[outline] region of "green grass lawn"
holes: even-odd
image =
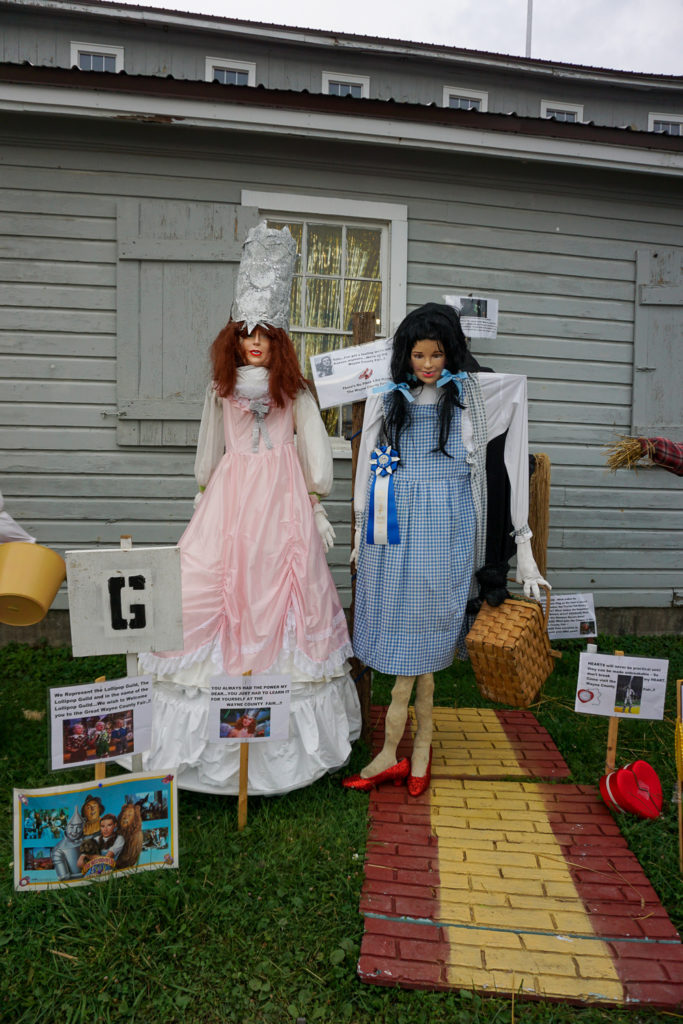
[[[0,835],[1,929],[0,1020],[20,1024],[90,1024],[131,1021],[147,1024],[248,1022],[278,1024],[304,1017],[309,1024],[470,1024],[514,1021],[547,1024],[671,1020],[677,1015],[639,1009],[625,1010],[485,998],[464,990],[450,994],[393,990],[360,984],[355,973],[363,926],[358,910],[365,845],[367,797],[341,790],[339,774],[284,797],[250,799],[248,827],[239,835],[236,829],[236,799],[179,793],[180,870],[151,872],[60,892],[16,894],[13,888],[11,790],[91,780],[93,768],[51,773],[48,767],[48,721],[26,718],[24,711],[44,711],[48,687],[89,682],[99,675],[124,676],[124,658],[71,658],[69,649],[10,645],[0,651],[1,702],[0,769],[2,828]],[[675,779],[673,738],[675,715],[674,680],[683,676],[683,645],[678,637],[602,637],[599,650],[670,659],[668,705],[663,722],[627,721],[620,724],[618,762],[647,758],[659,772],[665,796],[663,814],[655,822],[620,816],[619,825],[677,927],[683,929],[683,888],[678,868],[677,807],[672,801]],[[597,784],[604,764],[608,720],[573,713],[580,641],[556,643],[565,653],[533,711],[551,734],[570,767],[573,782]],[[437,677],[436,704],[493,707],[480,697],[469,666],[458,665]],[[387,704],[392,680],[376,678],[373,700]],[[369,753],[358,743],[349,769],[359,770]]]

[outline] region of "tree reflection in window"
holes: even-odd
[[[290,313],[290,334],[297,348],[304,375],[311,378],[310,357],[350,345],[352,338],[352,321],[354,312],[374,312],[377,321],[376,336],[381,337],[386,318],[384,308],[383,269],[385,265],[386,228],[316,221],[268,220],[268,226],[276,228],[289,227],[300,255],[293,283]],[[322,411],[329,434],[336,436],[349,435],[350,406]]]

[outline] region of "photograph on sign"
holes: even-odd
[[[553,640],[564,638],[589,638],[597,636],[597,623],[593,594],[557,594],[553,592],[550,607],[547,630],[549,638]]]
[[[209,737],[212,742],[234,740],[245,742],[288,739],[291,689],[291,676],[275,674],[271,675],[234,676],[221,675],[211,678],[209,717]]]
[[[668,661],[661,659],[649,659],[624,656],[602,655],[583,652],[580,656],[575,705],[576,712],[615,717],[650,719],[663,719],[668,667]]]
[[[66,786],[35,789],[14,789],[14,883],[17,891],[24,892],[80,885],[137,871],[178,867],[177,810],[177,790],[173,776],[153,773],[139,773]]]
[[[355,401],[364,400],[374,387],[380,386],[390,380],[390,363],[393,340],[389,338],[333,351],[312,357],[311,366],[320,408],[324,409]]]
[[[152,722],[152,682],[150,677],[126,677],[107,681],[63,688],[51,688],[49,692],[51,731],[51,769],[56,770],[113,759],[122,755],[145,752],[150,749]]]
[[[126,548],[66,551],[68,594],[73,653],[76,657],[100,654],[122,654],[183,649],[180,561],[180,550],[176,547],[154,548]]]
[[[445,304],[452,306],[458,313],[462,329],[465,335],[470,338],[496,338],[498,328],[498,300],[490,297],[476,296],[444,295]]]

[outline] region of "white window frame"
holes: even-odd
[[[577,104],[551,100],[541,100],[540,113],[541,118],[548,119],[552,119],[552,114],[548,114],[548,110],[556,110],[576,114],[576,122],[582,122],[584,118],[584,109],[582,104]]]
[[[683,114],[663,113],[654,113],[652,112],[648,114],[648,132],[654,132],[655,130],[654,125],[655,121],[665,121],[678,124],[683,125]]]
[[[214,82],[214,68],[238,71],[246,71],[248,75],[248,80],[247,85],[251,87],[255,87],[256,67],[255,63],[225,58],[209,57],[205,57],[205,81],[210,82]]]
[[[460,98],[478,100],[480,103],[479,112],[488,112],[488,92],[472,89],[462,86],[444,86],[443,90],[442,105],[450,109],[450,96],[456,96]]]
[[[345,221],[365,221],[388,227],[388,248],[385,277],[382,283],[387,292],[385,329],[387,336],[392,335],[405,316],[407,299],[408,209],[406,205],[343,199],[329,196],[310,196],[299,194],[265,192],[241,189],[241,202],[243,206],[256,207],[263,216],[275,220],[286,220],[288,216],[303,215],[308,218],[319,216],[327,220],[335,218]],[[333,451],[336,456],[349,457],[350,444],[342,438],[331,437]]]
[[[115,74],[124,70],[124,48],[120,46],[108,45],[78,41],[70,41],[70,67],[74,66],[80,67],[79,56],[80,51],[105,56],[114,56],[115,60]]]
[[[336,72],[322,71],[322,90],[323,94],[329,95],[329,86],[331,82],[338,81],[362,86],[361,98],[369,98],[370,80],[369,76],[361,76],[343,72]]]

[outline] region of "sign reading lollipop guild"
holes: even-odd
[[[122,654],[182,649],[183,643],[180,569],[180,550],[176,547],[102,549],[66,552],[67,574],[73,652],[76,657],[98,654]]]

